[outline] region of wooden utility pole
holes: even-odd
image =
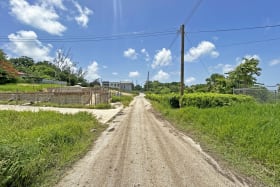
[[[185,33],[184,28],[184,24],[182,24],[180,29],[181,35],[181,77],[180,92],[180,96],[183,96],[184,94],[184,37]]]

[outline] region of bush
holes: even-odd
[[[156,94],[149,94],[145,97],[147,98],[160,103],[163,104],[168,104],[173,108],[179,108],[181,103],[181,107],[192,106],[200,108],[206,108],[217,107],[233,105],[234,103],[253,102],[254,100],[252,97],[243,95],[220,94],[215,93],[194,93],[190,94],[185,94],[180,100],[180,96],[177,94],[166,94],[162,95]]]

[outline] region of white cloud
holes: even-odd
[[[89,20],[89,16],[94,13],[93,12],[93,11],[88,8],[89,7],[84,7],[84,8],[76,1],[72,1],[75,6],[77,9],[80,15],[75,17],[76,22],[83,27],[87,27]]]
[[[159,80],[157,81],[163,82],[169,79],[170,75],[162,70],[158,71],[158,73],[152,78],[155,80]]]
[[[63,4],[63,0],[40,0],[41,4],[46,7],[54,8],[58,8],[64,10],[66,10],[66,8]]]
[[[86,72],[87,72],[85,76],[86,79],[91,82],[91,81],[95,81],[93,80],[97,79],[101,77],[98,75],[99,66],[98,68],[98,63],[95,61],[93,61],[87,68]]]
[[[27,1],[23,0],[10,0],[11,12],[11,14],[15,16],[19,21],[25,24],[44,31],[48,32],[49,34],[58,35],[62,35],[62,34],[67,28],[58,21],[59,17],[59,15],[57,14],[53,8],[49,8],[45,7],[47,6],[35,4],[37,5],[30,5]]]
[[[150,61],[150,57],[149,54],[145,48],[141,49],[141,52],[144,56],[144,58],[146,62]]]
[[[216,69],[221,69],[224,74],[234,70],[236,66],[235,65],[227,64],[218,64],[213,68]]]
[[[129,77],[132,78],[138,77],[140,75],[138,71],[134,71],[136,72],[129,72]]]
[[[19,31],[15,34],[13,33],[7,36],[9,37],[10,43],[6,44],[7,49],[17,56],[27,56],[32,58],[37,61],[41,61],[45,60],[49,61],[52,59],[49,55],[50,51],[51,51],[52,47],[50,44],[46,45],[44,45],[38,40],[37,35],[34,31],[25,31],[21,30],[23,31]]]
[[[272,60],[269,64],[271,66],[275,66],[279,64],[280,64],[280,59],[276,59]]]
[[[162,50],[158,51],[156,55],[155,54],[154,59],[152,65],[151,65],[153,69],[159,66],[167,66],[171,64],[172,62],[172,56],[171,51],[164,48]]]
[[[134,60],[136,60],[138,55],[135,50],[135,49],[130,48],[128,49],[127,50],[123,52],[124,57]]]
[[[217,58],[219,56],[219,52],[215,50],[215,45],[212,43],[208,41],[203,41],[199,43],[197,47],[193,47],[186,53],[184,57],[186,62],[191,62],[195,61],[201,57],[202,56],[209,55],[213,58]]]
[[[117,76],[119,74],[116,72],[114,72],[111,74]]]
[[[237,65],[238,65],[245,62],[244,58],[248,59],[250,59],[248,60],[255,58],[253,59],[261,60],[261,57],[260,59],[259,55],[256,54],[252,55],[248,55],[248,54],[243,57],[243,58],[237,57],[236,60]]]
[[[260,55],[255,54],[253,55],[245,55],[244,59],[245,58],[249,59],[249,60],[254,58],[255,59],[260,60],[262,59],[258,56]]]
[[[189,77],[185,80],[185,84],[190,84],[194,82],[195,80],[196,82],[196,78],[194,77]]]

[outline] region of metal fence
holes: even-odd
[[[56,88],[48,90],[48,92],[41,92],[25,93],[21,92],[9,93],[0,93],[0,101],[9,102],[16,102],[16,104],[23,103],[33,103],[42,102],[46,103],[67,104],[72,104],[91,105],[95,105],[103,103],[108,103],[111,97],[109,89],[99,88],[74,89],[72,86],[72,88],[63,87],[65,88]]]
[[[262,103],[280,103],[280,93],[277,86],[261,86],[263,87],[259,87],[243,88],[233,89],[233,94],[241,94],[248,95],[253,97],[258,101]]]

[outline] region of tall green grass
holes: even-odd
[[[133,96],[127,95],[122,95],[120,96],[112,96],[111,102],[113,103],[117,102],[121,102],[124,106],[128,106],[133,99]]]
[[[64,168],[85,153],[99,133],[104,130],[105,126],[100,125],[94,117],[87,113],[79,113],[74,115],[66,114],[61,114],[54,112],[41,111],[36,113],[28,112],[0,111],[0,186],[40,186],[53,184]],[[91,133],[90,129],[95,129],[95,131]]]
[[[50,84],[22,84],[18,83],[20,84],[8,84],[0,85],[0,92],[31,92],[35,92],[42,91],[47,88],[59,87],[62,85]]]
[[[219,152],[219,155],[227,159],[230,163],[244,172],[263,182],[267,185],[276,186],[280,186],[280,105],[251,103],[241,104],[235,104],[231,106],[201,109],[196,107],[189,107],[178,109],[172,109],[169,105],[156,103],[155,106],[180,129],[194,136],[199,141],[207,145],[208,148],[214,149],[214,152]]]

